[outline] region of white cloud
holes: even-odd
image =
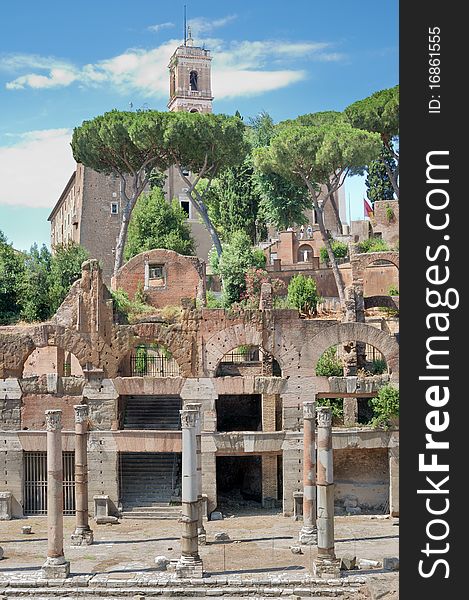
[[[147,28],[148,30],[156,33],[162,30],[175,27],[175,24],[171,22],[167,22],[163,23],[152,25]]]
[[[288,86],[306,78],[307,74],[302,60],[315,61],[339,61],[344,56],[334,51],[332,44],[324,42],[297,42],[266,40],[260,41],[238,41],[226,42],[220,39],[207,37],[196,42],[212,50],[213,62],[212,77],[213,89],[216,99],[256,95]],[[152,49],[130,49],[120,55],[80,67],[47,57],[21,55],[8,57],[9,68],[29,67],[41,72],[32,72],[23,74],[6,84],[7,89],[14,90],[30,88],[41,89],[65,87],[75,83],[91,87],[106,85],[115,87],[119,92],[127,94],[135,92],[148,97],[166,97],[168,93],[168,64],[170,57],[181,40],[171,39]],[[209,21],[200,17],[192,20],[201,32],[208,32],[237,18],[233,15],[217,20]]]
[[[208,33],[218,28],[223,27],[237,19],[237,15],[230,15],[217,19],[208,19],[204,17],[196,17],[188,20],[188,24],[191,28],[192,33],[192,37],[197,37],[203,34]]]
[[[52,208],[58,199],[75,167],[75,162],[70,148],[71,130],[65,129],[52,129],[27,132],[20,135],[16,143],[8,146],[0,146],[0,176],[2,183],[0,190],[0,205],[19,205],[33,207],[48,207]]]

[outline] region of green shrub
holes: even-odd
[[[334,240],[331,241],[331,246],[334,256],[338,259],[347,257],[348,253],[348,246],[346,243]],[[325,246],[320,249],[320,258],[321,262],[326,263],[330,260],[328,256],[326,247]]]
[[[383,239],[379,238],[369,238],[357,244],[357,251],[360,253],[367,253],[378,252],[389,251],[390,249],[387,243]]]
[[[215,293],[211,291],[207,291],[206,296],[206,308],[212,309],[223,308],[223,304],[222,300],[216,297]]]
[[[343,376],[343,365],[341,361],[337,355],[337,347],[331,347],[324,352],[319,359],[316,366],[316,376],[323,376],[327,377],[338,376]]]
[[[376,359],[372,361],[372,364],[370,370],[373,376],[374,375],[379,375],[384,373],[387,372],[387,364],[385,360],[383,359]]]
[[[300,313],[310,316],[316,313],[317,304],[319,299],[316,282],[312,278],[301,275],[297,275],[292,278],[289,284],[287,297],[289,302],[293,307],[298,309]]]
[[[388,292],[390,296],[398,296],[399,294],[399,290],[395,287],[391,287]]]
[[[390,418],[399,416],[399,390],[391,385],[385,385],[379,391],[377,397],[371,399],[370,403],[373,409],[374,416],[370,424],[374,427],[382,427],[386,429],[390,426]]]

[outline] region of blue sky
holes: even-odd
[[[72,130],[84,120],[114,108],[122,109],[147,107],[165,111],[168,93],[167,60],[183,36],[182,15],[185,2],[196,43],[212,50],[214,111],[231,114],[238,110],[247,118],[265,110],[277,121],[320,110],[343,110],[347,105],[375,91],[398,84],[398,0],[361,0],[355,3],[345,0],[238,1],[229,3],[217,1],[107,0],[82,0],[78,5],[56,0],[24,0],[20,3],[3,3],[2,11],[3,28],[0,47],[0,227],[18,249],[27,249],[35,241],[49,243],[48,215],[74,168],[69,142]],[[346,186],[346,198],[350,196],[352,218],[362,218],[363,180],[355,178]]]

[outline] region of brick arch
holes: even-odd
[[[310,341],[312,348],[312,358],[313,366],[316,367],[318,361],[324,351],[333,346],[350,341],[355,341],[370,344],[383,354],[391,374],[391,379],[394,380],[398,378],[399,370],[399,346],[394,337],[376,328],[364,323],[341,323],[328,327],[313,337]]]
[[[208,376],[213,377],[215,376],[218,366],[224,355],[237,347],[245,345],[258,346],[270,352],[264,345],[262,332],[251,325],[247,324],[238,324],[219,331],[212,335],[205,343],[205,369]],[[272,353],[273,357],[278,363],[283,373],[284,369],[288,369],[296,359],[291,355],[295,353],[295,349],[287,342],[282,339],[276,340],[276,350]]]
[[[364,272],[366,268],[375,262],[378,261],[384,260],[394,265],[399,271],[399,252],[391,251],[386,251],[384,252],[360,253],[353,256],[351,260],[352,276],[354,280],[359,278],[363,278]]]
[[[182,333],[179,328],[164,327],[156,323],[151,324],[147,323],[143,323],[127,327],[126,336],[120,338],[119,343],[119,348],[116,350],[117,358],[115,365],[115,371],[112,376],[117,376],[120,365],[127,355],[139,344],[154,343],[160,344],[169,350],[177,363],[182,377],[190,377],[192,374],[192,360],[194,341]],[[181,337],[187,337],[187,343],[181,343]]]
[[[85,336],[73,329],[51,323],[47,323],[21,331],[16,329],[4,340],[3,347],[6,359],[0,369],[0,373],[5,377],[21,377],[26,359],[38,348],[53,346],[75,355],[82,369],[86,368],[88,364],[94,367],[99,367],[101,353],[107,351],[107,344],[101,343],[99,352],[95,349],[89,336]]]

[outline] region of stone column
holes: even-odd
[[[189,410],[194,410],[197,412],[196,425],[196,453],[197,475],[197,485],[198,507],[198,524],[197,528],[198,536],[198,541],[200,545],[206,545],[206,531],[204,527],[203,520],[204,509],[203,504],[204,501],[202,495],[202,473],[201,442],[202,422],[201,403],[186,403],[185,407]]]
[[[317,544],[316,502],[316,441],[315,437],[316,417],[316,405],[315,401],[307,401],[303,403],[303,449],[304,453],[303,460],[303,525],[299,535],[299,543],[307,545],[313,545]]]
[[[48,545],[47,558],[42,568],[41,577],[51,579],[60,579],[68,577],[70,570],[70,563],[65,560],[63,548],[63,473],[61,432],[62,428],[61,418],[62,410],[47,410],[45,414],[46,418],[47,440],[47,504],[48,526]]]
[[[332,432],[332,415],[330,407],[318,407],[317,414],[318,431],[317,436],[317,519],[318,541],[318,555],[313,567],[314,573],[318,578],[340,578],[340,561],[335,557],[334,542],[334,490],[333,467]]]
[[[203,566],[198,551],[198,529],[199,513],[197,472],[196,439],[196,424],[198,411],[186,409],[180,410],[182,430],[182,518],[181,556],[176,566],[176,573],[178,577],[203,577]]]
[[[76,518],[76,527],[74,532],[71,536],[71,546],[91,545],[93,542],[93,533],[89,526],[88,501],[88,463],[87,459],[88,417],[88,406],[84,404],[74,406],[75,414],[75,496]]]

